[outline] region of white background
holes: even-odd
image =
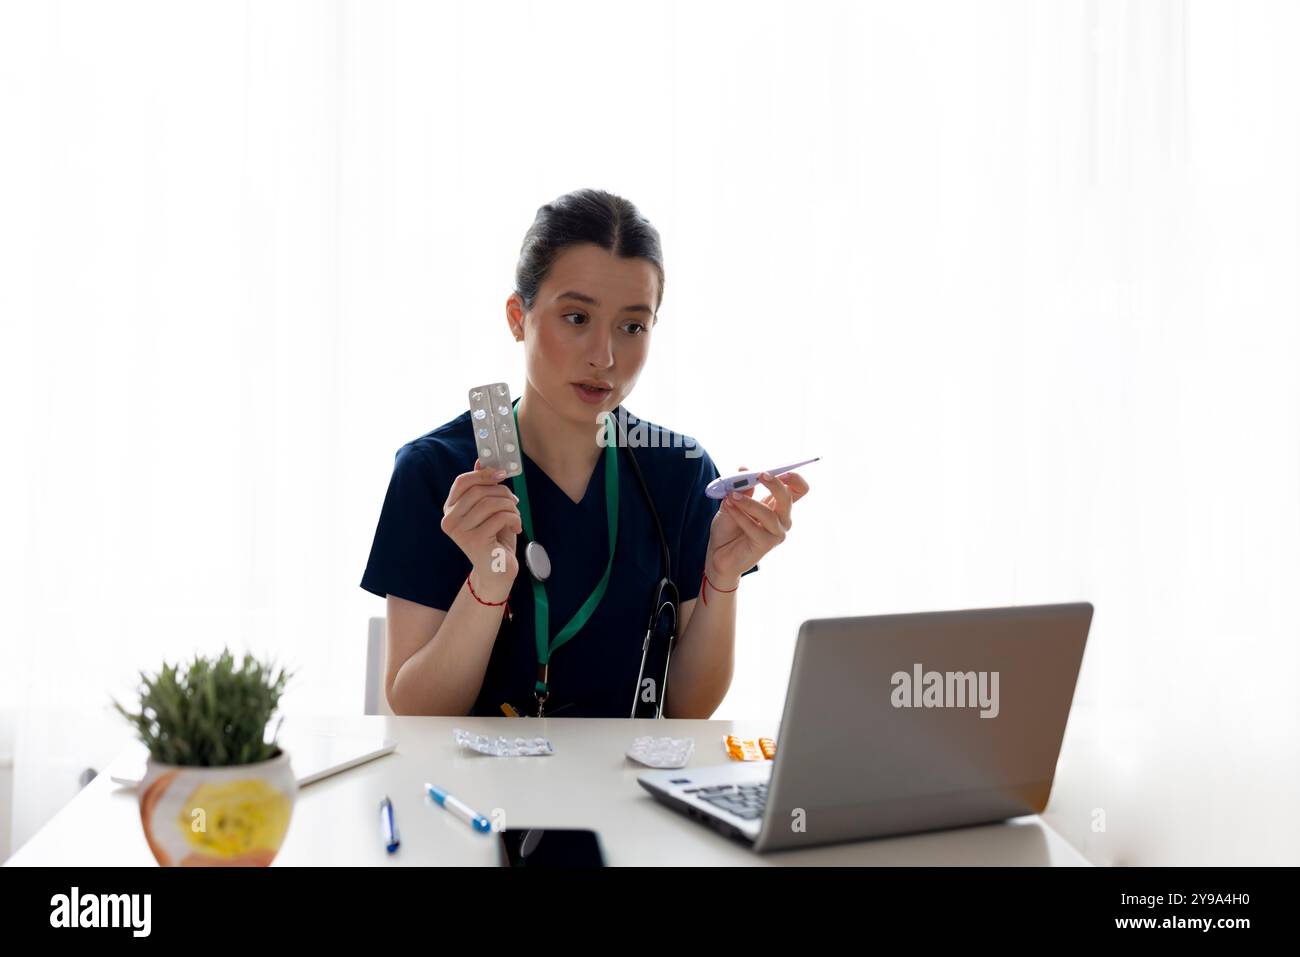
[[[724,470],[820,455],[790,536],[741,587],[736,677],[717,717],[778,715],[797,626],[807,617],[1085,600],[1097,608],[1053,802],[1051,820],[1098,863],[1297,863],[1300,484],[1300,14],[1286,2],[680,3],[372,3],[0,2],[0,636],[0,704],[15,735],[15,842],[58,806],[35,782],[70,796],[76,775],[37,775],[41,762],[85,766],[95,738],[126,734],[103,705],[133,690],[137,670],[225,645],[275,657],[299,669],[284,705],[293,713],[361,710],[366,619],[384,606],[358,587],[397,447],[460,413],[468,386],[505,377],[519,394],[524,362],[503,318],[520,241],[538,206],[578,186],[606,188],[633,200],[663,234],[668,282],[649,364],[628,409],[697,438]]]

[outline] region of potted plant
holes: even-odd
[[[239,666],[228,649],[215,659],[197,656],[185,671],[165,663],[155,676],[142,673],[138,712],[130,712],[115,700],[112,706],[132,724],[149,752],[146,773],[138,788],[141,822],[151,851],[161,866],[269,866],[285,838],[298,787],[287,755],[266,732],[289,676],[246,654]]]

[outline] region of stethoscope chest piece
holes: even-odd
[[[545,582],[551,574],[551,565],[549,557],[543,547],[535,541],[529,541],[525,548],[525,563],[534,579],[540,582]]]

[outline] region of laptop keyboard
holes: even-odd
[[[767,797],[767,782],[760,782],[736,785],[724,784],[705,787],[684,789],[684,793],[694,794],[701,800],[746,820],[758,819],[762,817]]]

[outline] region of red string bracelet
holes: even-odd
[[[732,589],[728,590],[718,588],[707,579],[707,572],[704,572],[700,591],[703,604],[707,606],[707,587],[711,587],[715,590],[721,593],[730,593],[734,592],[738,589],[739,584]]]
[[[488,602],[478,597],[473,588],[469,575],[467,575],[466,584],[475,600],[482,605],[494,607],[505,605],[505,613],[507,618],[512,620],[512,614],[509,605],[508,596],[505,600],[498,602]]]

